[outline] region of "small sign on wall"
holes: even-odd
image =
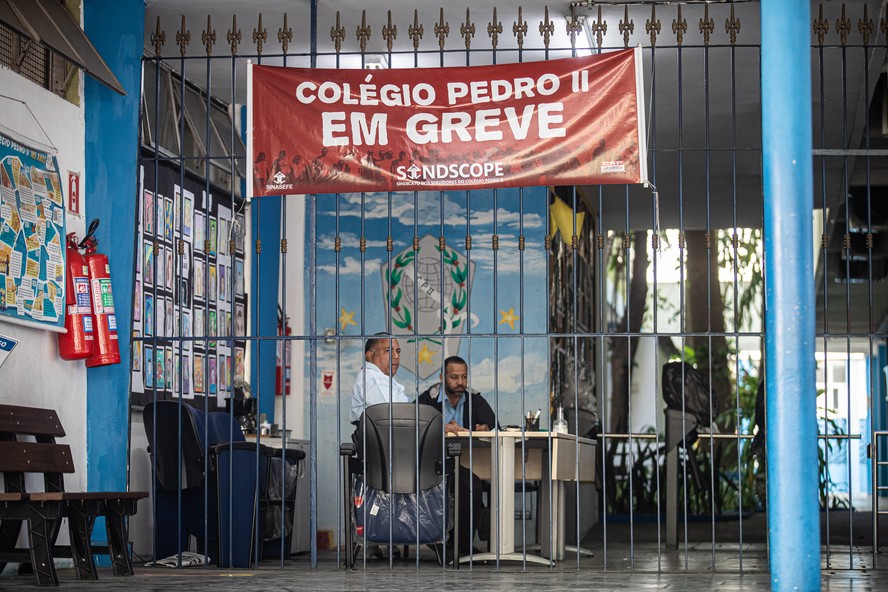
[[[74,215],[80,216],[81,204],[80,173],[68,170],[68,194],[69,198],[68,205],[68,213]]]

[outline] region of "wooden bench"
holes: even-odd
[[[65,492],[63,474],[73,474],[75,470],[70,446],[56,443],[56,439],[66,435],[55,410],[6,405],[0,405],[0,468],[6,490],[0,493],[0,570],[9,562],[30,562],[38,585],[59,585],[54,563],[54,557],[72,558],[78,579],[98,579],[93,553],[109,554],[114,575],[133,575],[133,570],[128,548],[126,518],[135,514],[138,500],[147,497],[147,492]],[[92,546],[90,538],[97,516],[105,518],[108,541],[107,546]],[[43,491],[27,491],[25,477],[30,474],[43,476]],[[70,545],[56,545],[63,517],[68,519]],[[28,548],[17,548],[17,539],[27,523]]]

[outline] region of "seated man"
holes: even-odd
[[[383,333],[379,333],[367,340],[365,346],[365,364],[357,375],[353,390],[350,422],[356,425],[365,408],[377,404],[392,402],[409,402],[403,386],[395,380],[394,376],[399,368],[400,348],[398,340],[390,337]]]
[[[467,362],[458,356],[450,356],[444,362],[444,371],[441,383],[437,383],[421,394],[418,399],[419,403],[433,406],[442,412],[447,433],[455,433],[468,430],[484,431],[496,428],[496,420],[494,411],[483,397],[476,391],[469,391],[467,387]],[[460,467],[460,507],[464,509],[471,508],[471,512],[460,510],[460,535],[459,545],[461,554],[469,554],[472,550],[472,543],[475,533],[470,528],[470,516],[475,530],[479,527],[483,508],[481,480],[464,467]],[[471,476],[471,492],[469,485],[468,476]]]

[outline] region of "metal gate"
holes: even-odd
[[[485,507],[514,507],[514,515],[470,511],[480,550],[467,558],[472,568],[521,566],[614,570],[753,571],[767,570],[763,373],[763,269],[759,9],[757,2],[579,2],[557,8],[481,2],[464,11],[399,2],[360,10],[311,2],[255,14],[180,15],[181,7],[148,7],[143,92],[138,284],[135,341],[141,344],[133,375],[133,409],[157,400],[185,401],[204,413],[226,410],[267,443],[306,440],[305,472],[295,489],[309,492],[304,511],[295,500],[268,514],[265,492],[252,501],[271,526],[251,529],[253,560],[273,546],[282,565],[292,549],[288,512],[293,512],[311,567],[341,562],[351,492],[346,493],[339,444],[351,442],[351,390],[368,341],[380,333],[390,348],[401,345],[400,379],[410,400],[438,381],[448,354],[467,360],[469,384],[479,388],[497,416],[492,442],[515,429],[526,461],[515,466],[515,504],[492,504],[505,485],[495,474],[504,459],[470,438],[462,451],[474,471],[490,457],[493,486],[480,485]],[[641,44],[644,56],[651,186],[531,187],[513,190],[316,195],[243,201],[246,161],[241,133],[246,63],[322,68],[450,67],[546,60],[605,52]],[[817,263],[819,468],[826,566],[853,568],[873,566],[878,536],[876,479],[861,448],[888,422],[885,385],[888,254],[885,161],[888,132],[884,5],[853,2],[813,4],[815,225]],[[541,430],[551,434],[562,415],[568,427],[573,473],[564,479],[529,473],[530,424],[538,408]],[[231,560],[237,510],[232,502],[218,538]],[[269,169],[336,166],[321,155],[312,163],[291,161],[280,153]],[[206,543],[216,527],[205,498],[203,527],[190,535]],[[542,455],[554,464],[557,437],[549,434]],[[247,386],[256,402],[225,406]],[[281,461],[278,500],[286,499],[287,464]],[[435,568],[421,545],[409,562]],[[382,154],[377,166],[392,166],[405,155]],[[366,544],[357,556],[365,567],[375,552]],[[186,533],[180,495],[175,530]],[[156,537],[141,548],[158,560]],[[394,567],[396,544],[380,549]],[[147,541],[162,513],[156,503]],[[582,454],[587,442],[595,449],[594,461]]]

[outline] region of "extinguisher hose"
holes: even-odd
[[[86,248],[89,243],[93,240],[93,236],[99,226],[100,221],[97,217],[91,221],[86,234],[80,242],[79,247],[82,248]]]

